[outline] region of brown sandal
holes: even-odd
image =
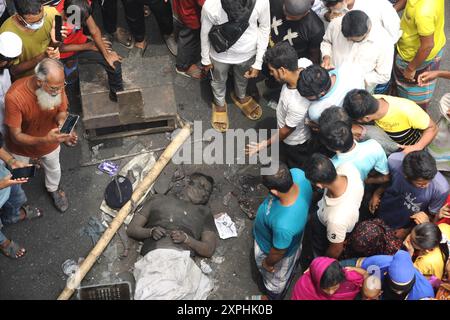
[[[251,98],[245,103],[240,103],[234,92],[231,92],[231,97],[234,103],[244,114],[248,119],[255,121],[260,119],[262,115],[262,109],[260,105],[256,102],[253,97],[249,97]],[[257,115],[252,116],[252,114],[256,114]]]
[[[128,31],[124,29],[119,27],[113,35],[114,39],[122,45],[128,49],[132,49],[134,45],[133,37],[132,36]]]
[[[227,105],[225,102],[225,107],[226,111],[222,112],[217,112],[216,109],[217,106],[213,103],[212,104],[212,113],[211,124],[213,128],[217,131],[222,133],[227,131],[229,127],[229,121],[227,111]],[[224,129],[220,126],[219,128],[218,124],[225,124],[225,129]]]

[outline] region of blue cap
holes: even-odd
[[[389,267],[389,271],[388,272],[390,277],[392,281],[399,285],[405,285],[411,282],[415,275],[415,270],[410,254],[403,250],[399,250],[393,257],[393,259]]]

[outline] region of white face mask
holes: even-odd
[[[31,30],[35,30],[34,31],[38,30],[42,28],[44,24],[44,17],[38,22],[31,24],[30,24],[24,20],[25,19],[20,16],[19,16],[23,23],[24,23],[25,27]]]

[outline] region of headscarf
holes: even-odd
[[[344,269],[345,279],[340,285],[338,290],[331,296],[327,295],[320,287],[321,279],[326,270],[333,262],[338,260],[326,257],[317,257],[312,262],[309,271],[305,272],[295,285],[291,300],[353,300],[358,294],[363,284],[364,278],[362,275],[355,271],[351,271]]]
[[[394,255],[399,250],[402,245],[402,241],[396,237],[394,231],[389,229],[385,222],[381,219],[377,219],[369,220],[358,223],[349,238],[347,242],[345,253],[345,258],[362,257],[367,257],[375,255]]]

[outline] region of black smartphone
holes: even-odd
[[[70,134],[78,121],[79,117],[78,115],[69,114],[60,130],[60,133],[66,134]]]
[[[55,18],[55,40],[59,42],[62,42],[63,40],[61,32],[62,28],[62,16],[58,15],[56,15]]]
[[[36,166],[32,166],[21,168],[19,168],[11,170],[12,176],[12,178],[13,180],[21,178],[31,178],[35,176],[36,170]]]

